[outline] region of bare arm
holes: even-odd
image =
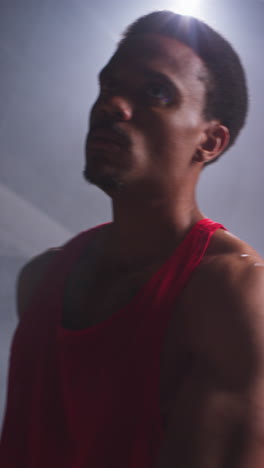
[[[51,249],[34,258],[23,267],[18,276],[17,283],[17,310],[19,319],[21,319],[25,311],[29,305],[35,291],[41,281],[47,270],[50,264],[55,257],[58,253],[60,249]]]
[[[227,273],[220,283],[208,280],[203,286],[195,299],[190,299],[189,306],[195,300],[197,321],[193,327],[191,342],[195,343],[196,359],[192,372],[179,391],[171,407],[169,422],[156,468],[264,468],[264,267],[251,265],[244,269],[234,268],[231,274]],[[196,304],[200,304],[200,310]]]

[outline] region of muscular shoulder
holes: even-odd
[[[254,249],[233,235],[220,230],[213,238],[208,252],[183,295],[183,303],[191,322],[191,341],[197,351],[213,362],[218,369],[225,374],[229,383],[245,385],[256,366],[264,367],[264,261]]]
[[[18,276],[17,283],[17,309],[19,318],[21,318],[23,314],[29,305],[31,299],[33,295],[41,280],[45,274],[49,266],[61,250],[59,247],[55,249],[50,249],[39,255],[31,259],[28,263],[24,265]]]
[[[198,272],[197,278],[206,276],[211,286],[217,288],[224,287],[235,293],[239,293],[240,296],[251,287],[256,286],[263,280],[264,268],[264,260],[251,246],[232,234],[226,231],[218,230],[213,237]]]
[[[236,237],[219,230],[214,235],[210,246],[201,264],[196,270],[178,302],[172,334],[176,345],[179,341],[183,351],[188,351],[193,358],[187,379],[185,376],[181,389],[177,388],[177,393],[170,407],[167,428],[167,445],[164,450],[164,460],[171,459],[171,466],[181,465],[186,459],[186,447],[189,447],[190,461],[189,466],[220,466],[225,459],[229,467],[238,466],[238,458],[242,467],[255,468],[264,466],[264,415],[263,411],[264,399],[264,261],[252,248]],[[193,442],[195,449],[191,449]]]

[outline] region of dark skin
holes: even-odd
[[[219,156],[229,144],[229,130],[216,120],[206,121],[203,115],[206,81],[206,71],[202,62],[189,48],[173,39],[147,35],[132,39],[118,50],[101,75],[101,92],[91,112],[91,129],[86,145],[87,177],[110,195],[113,202],[113,223],[97,231],[83,255],[68,278],[64,296],[63,326],[75,329],[91,326],[107,318],[129,302],[135,294],[170,255],[195,223],[204,217],[197,206],[195,190],[200,173],[205,163]],[[214,235],[202,262],[181,295],[164,339],[160,380],[161,396],[161,411],[165,434],[155,468],[264,468],[264,383],[264,324],[263,320],[264,300],[264,262],[252,248],[228,232],[218,230]],[[22,270],[18,284],[18,310],[22,318],[36,287],[51,262],[57,254],[57,250],[51,250],[33,260]],[[195,356],[196,365],[182,383],[175,382],[174,370],[188,352]]]

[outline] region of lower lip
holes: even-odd
[[[117,143],[111,141],[101,140],[93,140],[88,143],[88,148],[98,148],[111,150],[116,151],[120,150],[120,145]]]

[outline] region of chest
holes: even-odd
[[[106,320],[116,313],[127,306],[136,295],[140,293],[144,286],[153,274],[155,267],[150,267],[140,270],[116,270],[110,267],[102,269],[94,269],[84,263],[80,263],[67,280],[63,300],[63,312],[62,323],[63,327],[74,330],[84,329],[98,324]]]
[[[141,292],[157,270],[158,265],[154,265],[143,268],[127,271],[115,271],[110,269],[103,271],[88,268],[84,264],[79,266],[67,280],[64,295],[62,324],[64,328],[75,330],[86,329],[106,320],[123,309]],[[180,320],[181,314],[181,306],[178,306],[173,314],[168,324],[161,350],[161,363],[159,384],[160,388],[160,406],[162,418],[165,425],[171,402],[188,369],[189,363],[189,353],[184,344],[184,331]]]

